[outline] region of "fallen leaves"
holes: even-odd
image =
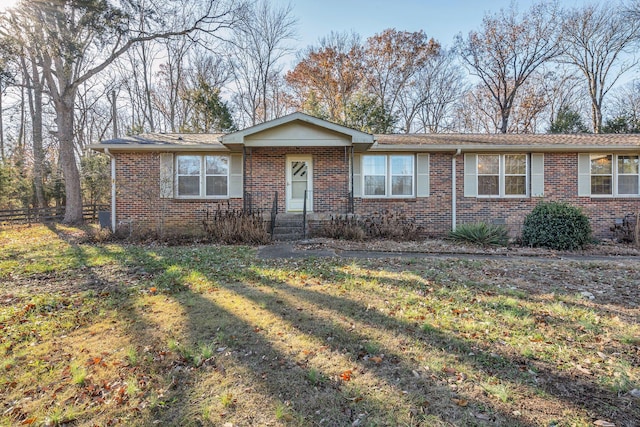
[[[461,398],[452,398],[451,400],[457,405],[461,407],[465,407],[469,404],[468,400]]]
[[[339,376],[343,381],[347,382],[351,380],[353,371],[351,370],[344,370]]]

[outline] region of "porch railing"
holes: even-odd
[[[250,213],[265,213],[270,211],[272,207],[273,197],[274,191],[257,191],[249,192],[245,191],[243,201],[243,210],[244,210]]]
[[[302,225],[303,231],[303,239],[306,239],[307,219],[307,206],[308,194],[308,190],[304,191],[303,212],[303,218],[302,216],[303,223],[303,227]]]
[[[278,209],[278,193],[277,190],[274,194],[274,196],[272,204],[270,222],[270,234],[272,239],[274,238],[273,237]]]

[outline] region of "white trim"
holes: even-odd
[[[178,154],[174,156],[175,165],[174,166],[174,198],[184,200],[224,200],[229,199],[231,172],[231,156],[226,154],[209,153],[207,154]],[[225,176],[223,175],[206,175],[206,157],[223,157],[227,159],[227,172],[226,195],[206,195],[206,180],[207,176]],[[194,175],[180,175],[178,162],[180,157],[198,157],[200,161],[199,178],[199,195],[179,195],[179,180],[180,176],[196,176]]]
[[[360,171],[361,177],[361,197],[368,199],[410,199],[416,197],[416,154],[400,154],[394,153],[382,154],[375,153],[377,154],[361,154],[361,167]],[[381,175],[369,175],[365,174],[364,159],[369,156],[372,157],[385,157],[385,195],[367,195],[366,193],[365,176],[383,176]],[[412,193],[409,195],[393,195],[392,192],[393,187],[392,180],[394,176],[408,177],[410,175],[393,175],[391,165],[392,157],[400,157],[411,157],[412,161],[412,172],[411,176],[412,182]]]
[[[111,229],[115,234],[117,224],[116,209],[116,159],[114,155],[110,152],[108,148],[105,148],[104,153],[110,157],[111,175]]]
[[[612,198],[622,199],[626,198],[633,199],[640,198],[640,169],[638,174],[620,174],[618,171],[618,160],[620,156],[634,157],[638,157],[640,162],[640,153],[624,153],[624,154],[609,152],[602,152],[598,153],[581,154],[587,156],[589,161],[588,166],[588,173],[589,183],[587,197],[598,199],[614,199]],[[591,157],[600,155],[603,156],[611,156],[611,174],[591,174]],[[611,194],[591,194],[591,179],[595,176],[611,176]],[[634,194],[622,194],[618,192],[619,178],[621,176],[638,176],[638,193]]]
[[[370,134],[353,129],[324,120],[300,112],[296,112],[279,118],[256,125],[243,130],[224,135],[219,140],[224,144],[244,144],[245,138],[250,135],[283,125],[291,122],[298,121],[309,123],[318,127],[334,131],[351,137],[351,143],[373,144],[374,140],[374,136]]]
[[[295,161],[303,161],[307,163],[307,212],[313,212],[313,155],[286,155],[285,167],[286,167],[285,176],[286,174],[285,207],[287,212],[303,212],[303,205],[299,208],[291,206],[292,202],[292,187],[291,164]]]
[[[476,155],[476,169],[477,173],[475,174],[476,196],[477,198],[486,199],[507,199],[530,198],[530,156],[524,153],[506,153],[504,154],[492,153],[490,154],[480,154]],[[498,194],[482,195],[479,192],[479,176],[495,176],[495,174],[480,174],[479,161],[482,155],[498,156],[499,160],[498,181]],[[513,156],[516,155],[525,156],[525,174],[505,174],[505,160],[506,156]],[[525,194],[506,194],[506,177],[510,177],[508,176],[525,177]]]

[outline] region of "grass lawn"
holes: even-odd
[[[634,258],[580,262],[499,258],[490,260],[440,259],[345,259],[259,260],[253,248],[208,245],[176,246],[91,243],[82,229],[57,226],[0,228],[0,425],[164,425],[439,426],[545,426],[640,425],[640,343],[640,262]]]

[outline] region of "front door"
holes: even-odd
[[[286,203],[287,211],[292,212],[303,212],[305,192],[306,190],[307,197],[306,210],[309,212],[313,210],[312,175],[312,157],[299,155],[293,156],[287,156],[286,168]]]

